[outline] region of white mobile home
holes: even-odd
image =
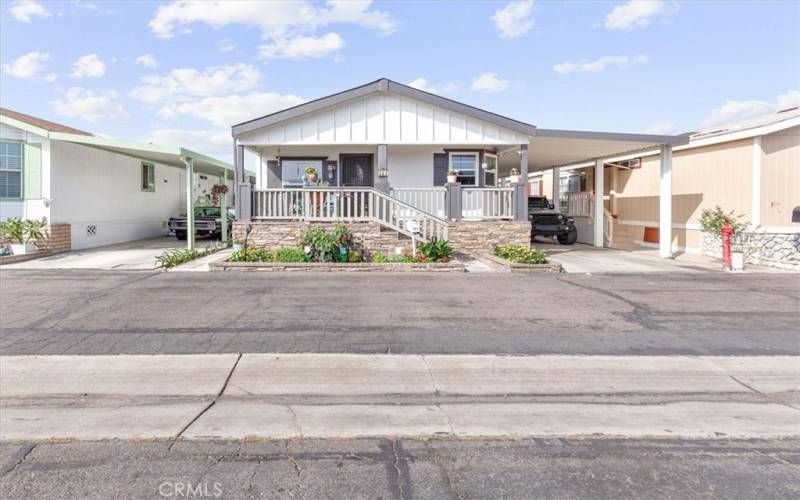
[[[199,195],[211,192],[211,187],[222,179],[232,186],[232,165],[180,147],[127,142],[99,137],[87,132],[6,109],[0,109],[0,220],[15,217],[26,219],[45,219],[51,227],[68,230],[70,247],[75,250],[153,237],[166,234],[168,217],[186,212],[187,193],[192,192],[192,201]],[[187,172],[192,170],[193,183],[187,183]]]

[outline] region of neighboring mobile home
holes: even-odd
[[[26,219],[45,219],[50,226],[49,233],[57,233],[58,246],[50,250],[81,249],[165,235],[169,217],[186,212],[187,196],[193,201],[223,179],[232,187],[233,167],[229,164],[180,147],[127,142],[100,137],[90,133],[6,109],[0,109],[0,220],[15,217]],[[187,175],[187,163],[191,164],[192,174]]]
[[[800,269],[800,223],[792,218],[800,204],[800,109],[793,108],[738,123],[723,128],[691,134],[689,144],[674,147],[672,158],[672,251],[718,256],[720,252],[719,239],[702,233],[700,223],[701,211],[719,206],[726,212],[732,211],[751,226],[741,239],[749,262]],[[605,159],[604,172],[604,210],[614,221],[607,244],[617,247],[656,246],[660,243],[659,218],[660,151],[652,150]],[[581,198],[593,197],[594,164],[586,163],[561,168],[557,175],[561,181],[553,187],[553,170],[530,176],[532,192],[546,195],[560,201],[561,206],[579,221],[591,218],[590,206],[580,203]]]

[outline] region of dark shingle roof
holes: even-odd
[[[6,116],[28,124],[34,126],[53,132],[66,133],[89,136],[93,136],[94,134],[67,126],[11,110],[4,108],[0,108],[0,115]]]

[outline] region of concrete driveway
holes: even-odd
[[[130,270],[151,270],[156,268],[155,257],[168,250],[185,247],[185,241],[179,241],[173,237],[159,237],[88,249],[73,251],[42,258],[6,265],[3,269],[77,269]],[[197,246],[202,246],[205,242],[199,241]]]

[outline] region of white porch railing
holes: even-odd
[[[514,216],[514,211],[513,188],[462,188],[462,217],[466,219],[512,219]]]
[[[252,206],[252,219],[257,220],[280,220],[293,219],[313,221],[375,221],[403,234],[412,235],[408,228],[410,222],[414,221],[419,229],[419,236],[426,241],[432,238],[443,239],[448,238],[448,224],[445,220],[385,194],[372,188],[286,188],[284,189],[258,189],[253,191]]]
[[[392,188],[390,192],[391,196],[412,206],[436,216],[442,218],[446,217],[445,206],[446,188],[442,187],[432,187],[430,188]]]
[[[583,191],[579,192],[572,192],[566,193],[567,199],[567,215],[577,217],[591,217],[593,213],[593,193],[589,191]]]

